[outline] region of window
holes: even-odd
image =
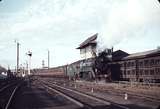
[[[124,70],[123,74],[126,75],[126,72]]]
[[[143,75],[143,70],[139,70],[139,75]]]
[[[131,62],[128,62],[127,65],[127,67],[130,67],[131,66]]]
[[[149,73],[149,71],[147,70],[145,70],[145,75],[148,75]]]
[[[158,68],[157,76],[158,75],[160,75],[160,68]]]
[[[152,70],[154,69],[150,70],[150,75],[154,75],[154,70]]]
[[[124,70],[121,70],[122,74],[123,76],[124,74]]]
[[[121,62],[120,67],[124,67],[124,63],[122,63]]]
[[[139,64],[140,67],[144,66],[143,65],[143,61],[140,61]]]
[[[150,63],[151,66],[154,65],[154,59],[152,59],[151,58]]]
[[[155,65],[160,65],[160,59],[155,59]]]
[[[158,61],[159,60],[155,59],[155,65],[158,65]]]
[[[155,68],[155,74],[158,75],[159,68]]]
[[[86,49],[84,48],[82,49],[80,49],[80,53],[82,54],[86,53]]]
[[[135,75],[135,70],[132,70],[132,75]]]
[[[157,59],[157,65],[160,65],[160,59]]]
[[[149,60],[145,60],[144,63],[145,66],[148,66],[149,62]]]
[[[130,75],[130,71],[127,71],[127,74]]]

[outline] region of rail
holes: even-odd
[[[15,94],[17,90],[20,86],[22,83],[21,81],[16,81],[12,83],[5,86],[0,89],[0,92],[2,96],[3,94],[6,95],[1,97],[5,100],[3,100],[3,106],[2,104],[3,109],[9,109],[9,107]]]
[[[9,109],[9,107],[14,96],[17,90],[21,84],[20,84],[16,86],[11,94],[11,96],[10,96],[8,101],[5,107],[5,109]]]
[[[63,91],[68,91],[68,93],[73,93],[87,98],[91,99],[95,101],[97,101],[107,106],[113,105],[120,108],[121,109],[129,109],[129,108],[123,105],[118,104],[108,100],[97,97],[93,95],[88,94],[80,91],[74,90],[60,86],[50,82],[45,82],[47,81],[39,80],[42,82],[46,85],[50,85],[48,87],[52,88],[51,89],[55,88],[54,89],[56,88],[56,90],[66,95],[66,96],[70,96]],[[92,106],[90,106],[90,105],[83,102],[81,102],[78,100],[76,101],[78,101],[85,106],[88,105],[86,106],[92,108]],[[73,98],[72,96],[71,98]]]

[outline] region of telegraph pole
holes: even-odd
[[[50,53],[48,49],[48,70],[50,66]]]
[[[45,62],[46,61],[42,60],[42,68],[46,67],[45,66]]]
[[[18,75],[19,71],[19,45],[20,45],[18,41],[17,43],[17,70],[16,72]]]
[[[31,60],[32,52],[30,51],[29,50],[27,54],[29,58],[28,63],[28,77],[27,75],[28,79],[28,87],[30,87],[31,83],[30,85],[30,80],[31,70],[30,72],[31,68]]]
[[[30,73],[31,67],[31,60],[32,52],[30,51],[28,51],[27,55],[29,56],[28,65],[28,75],[31,75],[31,71]]]

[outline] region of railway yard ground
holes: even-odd
[[[77,81],[79,82],[76,82],[78,90],[88,91],[87,92],[87,93],[92,94],[99,97],[104,98],[113,102],[115,102],[119,104],[123,104],[126,105],[131,106],[131,107],[136,109],[141,107],[146,109],[150,107],[151,108],[156,108],[160,103],[160,89],[156,87],[156,89],[152,88],[148,88],[146,89],[135,87],[125,86],[121,84],[111,83],[106,84],[102,83],[98,84],[94,83],[83,82]],[[125,98],[125,94],[127,94],[127,98]]]
[[[160,88],[159,86],[155,86],[137,85],[131,85],[119,83],[107,83],[101,82],[95,83],[97,82],[79,81],[69,81],[67,80],[65,81],[58,78],[46,78],[47,80],[51,82],[51,81],[59,85],[79,91],[92,95],[108,100],[108,101],[123,105],[126,105],[132,109],[152,109],[156,109],[160,104]],[[127,94],[127,99],[125,99],[125,94]]]
[[[14,98],[12,103],[11,104],[9,109],[75,109],[79,106],[77,106],[71,102],[67,100],[58,94],[53,92],[48,92],[50,91],[46,89],[40,84],[36,81],[32,81],[32,82],[29,87],[27,83],[26,83],[18,90]]]
[[[142,91],[146,89],[144,88],[137,88],[137,90],[135,86],[129,87],[131,86],[125,86],[121,84],[113,83],[98,83],[83,81],[69,81],[69,80],[65,78],[55,77],[32,77],[29,79],[18,79],[10,81],[4,82],[4,83],[0,85],[0,109],[157,109],[160,103],[159,91],[158,87],[156,87],[156,91],[152,86],[152,88],[147,90],[148,91]],[[126,97],[125,93],[126,95],[127,93],[127,99]]]

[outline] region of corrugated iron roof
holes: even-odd
[[[128,59],[139,58],[144,58],[144,57],[156,54],[159,54],[160,56],[160,49],[155,49],[153,50],[146,51],[144,52],[134,53],[127,56],[123,58],[124,60]]]
[[[90,44],[96,44],[96,40],[98,35],[98,33],[95,34],[87,39],[83,42],[81,43],[77,49],[80,49]]]

